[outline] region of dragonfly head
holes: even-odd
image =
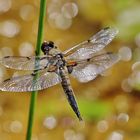
[[[55,42],[50,41],[46,42],[48,41],[44,41],[42,44],[41,49],[42,50],[44,54],[49,54],[49,51],[53,48],[55,48],[54,43]]]

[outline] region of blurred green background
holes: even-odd
[[[119,33],[110,45],[108,45],[107,50],[113,51],[119,53],[121,61],[91,82],[83,84],[78,82],[75,78],[70,77],[72,84],[79,106],[79,108],[84,119],[84,122],[79,122],[66,100],[64,93],[60,85],[55,86],[39,92],[36,106],[35,117],[32,140],[115,140],[140,140],[140,61],[140,0],[76,0],[71,0],[67,1],[63,0],[47,0],[47,6],[44,36],[44,40],[52,40],[61,50],[65,50],[87,39],[101,29],[108,26],[118,28]],[[37,30],[39,11],[39,0],[0,0],[0,57],[11,55],[31,56],[34,55],[37,34]],[[0,92],[0,140],[25,140],[27,126],[28,116],[30,97],[30,93],[14,93]],[[1,64],[0,69],[0,82],[7,78],[23,74],[23,72],[14,71],[4,68]]]

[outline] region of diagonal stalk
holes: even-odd
[[[41,51],[39,50],[41,50],[41,46],[43,39],[44,22],[45,18],[46,8],[46,0],[40,0],[40,13],[39,17],[38,32],[37,40],[36,49],[36,56],[39,56]],[[32,134],[32,130],[33,126],[34,116],[36,101],[38,91],[33,91],[31,94],[30,103],[29,114],[28,121],[28,125],[26,137],[26,140],[31,140]],[[36,75],[34,80],[39,76],[37,75]]]

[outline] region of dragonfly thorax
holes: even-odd
[[[60,68],[64,67],[65,65],[66,67],[66,62],[64,58],[62,53],[60,53],[56,55],[57,62],[57,66]]]

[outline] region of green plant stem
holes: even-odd
[[[40,0],[40,13],[39,18],[38,33],[37,39],[36,50],[36,55],[39,56],[41,51],[41,46],[43,39],[44,22],[45,18],[46,8],[46,0]],[[28,121],[28,125],[26,137],[26,140],[31,140],[32,134],[33,123],[34,117],[35,108],[37,96],[38,91],[33,91],[31,94],[30,103],[29,114]],[[37,79],[37,76],[36,77]]]

